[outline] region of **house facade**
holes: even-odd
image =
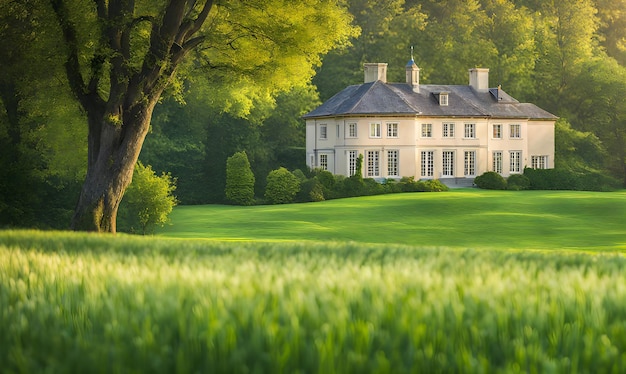
[[[521,103],[507,94],[499,87],[489,88],[489,70],[482,68],[469,69],[469,85],[423,85],[419,83],[419,69],[412,58],[406,66],[406,83],[387,83],[387,63],[366,63],[364,67],[365,83],[347,87],[314,110],[305,115],[307,165],[312,168],[321,168],[336,174],[348,176],[355,175],[358,155],[363,155],[362,173],[365,178],[398,178],[412,176],[416,179],[438,179],[449,185],[471,185],[474,177],[492,170],[507,178],[510,174],[522,173],[525,167],[550,168],[554,166],[554,125],[557,117],[531,103]]]

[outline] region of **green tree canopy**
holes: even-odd
[[[165,90],[181,93],[183,79],[190,79],[199,71],[211,81],[210,99],[225,111],[241,115],[248,115],[254,103],[272,101],[275,93],[308,83],[323,54],[336,47],[347,44],[357,30],[350,25],[351,17],[342,5],[334,1],[309,0],[296,2],[253,0],[227,2],[175,0],[153,2],[116,0],[52,0],[35,4],[55,15],[58,33],[63,43],[64,66],[71,91],[86,114],[88,126],[87,172],[72,224],[73,229],[115,232],[117,211],[124,192],[131,180],[133,169],[148,131],[153,110]]]

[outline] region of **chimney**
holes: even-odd
[[[382,81],[383,83],[387,83],[387,63],[364,63],[364,83],[374,82],[378,80]]]
[[[469,70],[469,85],[478,91],[485,91],[489,89],[489,68],[473,68]]]
[[[407,64],[405,68],[406,72],[406,83],[409,84],[414,92],[419,93],[419,73],[420,69],[419,68],[414,61],[412,57],[411,59]]]

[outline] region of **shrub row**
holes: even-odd
[[[619,181],[598,172],[588,171],[580,172],[564,169],[539,169],[525,168],[524,174],[514,174],[506,179],[496,172],[487,172],[475,178],[474,184],[480,188],[484,189],[505,190],[524,190],[528,189],[535,190],[573,190],[596,191],[611,191],[619,188]]]
[[[300,180],[300,191],[296,196],[296,201],[301,202],[310,202],[349,197],[378,195],[382,194],[408,192],[434,192],[447,191],[449,188],[438,180],[415,181],[413,177],[405,177],[399,180],[393,179],[385,179],[378,181],[371,178],[363,178],[357,175],[349,177],[338,175],[334,175],[328,171],[315,169],[309,172],[308,176],[300,170],[293,171]]]

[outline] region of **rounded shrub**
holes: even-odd
[[[125,193],[118,212],[118,225],[121,231],[136,233],[146,234],[150,232],[157,226],[163,226],[167,221],[169,215],[178,202],[176,198],[173,194],[176,188],[176,180],[172,177],[170,173],[162,173],[160,177],[154,172],[150,165],[145,166],[139,161],[134,169],[132,182]]]
[[[507,180],[507,189],[510,190],[526,190],[530,188],[530,182],[529,178],[522,174],[511,174]]]
[[[296,176],[283,167],[272,171],[268,175],[265,193],[265,197],[270,204],[280,204],[289,203],[293,201],[300,188],[300,182]]]
[[[417,183],[417,187],[418,191],[423,192],[439,192],[448,191],[449,187],[437,179],[431,179],[433,180],[429,180],[419,181]]]
[[[482,189],[503,190],[507,188],[507,183],[505,179],[499,174],[493,171],[489,171],[475,178],[474,182],[478,187]]]
[[[225,193],[227,200],[236,205],[254,205],[254,190],[255,178],[246,154],[243,150],[242,152],[237,152],[227,159],[226,174],[226,184]]]

